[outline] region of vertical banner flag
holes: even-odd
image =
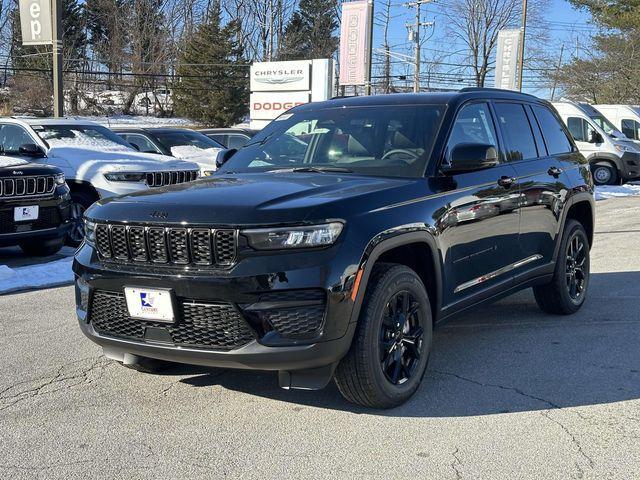
[[[521,29],[505,29],[498,32],[498,44],[496,57],[495,86],[497,88],[513,90],[517,90],[517,76],[519,47],[521,40]]]
[[[342,13],[340,43],[340,74],[339,81],[342,86],[366,85],[367,77],[369,58],[368,52],[371,45],[371,26],[372,4],[367,0],[360,0],[342,3]]]
[[[41,45],[52,44],[52,21],[51,4],[50,0],[19,0],[20,17],[22,38],[23,45]]]

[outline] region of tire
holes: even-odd
[[[131,369],[141,373],[150,374],[156,374],[164,372],[176,364],[166,361],[154,359],[146,357],[137,357],[137,362],[133,364],[126,364],[122,363],[121,365],[129,369]]]
[[[366,407],[379,408],[391,408],[406,402],[418,389],[427,367],[433,334],[431,307],[425,287],[418,275],[407,266],[392,264],[378,264],[373,267],[353,341],[349,351],[337,367],[334,379],[341,394],[349,401]],[[397,312],[394,317],[391,301],[395,304]],[[410,313],[406,316],[398,317],[403,310]]]
[[[86,192],[81,191],[71,192],[72,204],[72,221],[73,225],[67,236],[66,244],[72,247],[76,248],[81,244],[84,237],[84,230],[83,215],[86,210],[97,200],[96,196]]]
[[[560,315],[567,315],[575,313],[582,307],[586,298],[589,284],[590,272],[590,254],[588,237],[582,225],[575,220],[571,219],[566,223],[552,281],[545,285],[534,287],[534,296],[539,307],[546,313]],[[570,275],[574,276],[577,282],[575,291],[577,296],[573,294],[574,290]]]
[[[612,164],[608,162],[600,162],[592,163],[591,170],[595,185],[615,185],[619,183],[617,168]]]
[[[40,241],[32,241],[20,243],[20,247],[25,254],[29,256],[40,257],[44,257],[53,255],[59,252],[65,244],[65,238],[59,238],[61,239],[49,240],[44,242]]]

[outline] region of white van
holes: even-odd
[[[573,136],[579,150],[589,161],[594,180],[597,185],[608,185],[625,183],[630,180],[640,178],[640,145],[629,139],[597,110],[589,104],[564,101],[553,104]]]
[[[595,105],[593,106],[617,127],[626,137],[639,143],[640,143],[640,106],[634,105]]]

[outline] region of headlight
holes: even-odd
[[[638,151],[634,148],[630,146],[618,144],[614,144],[615,148],[620,152],[636,152]]]
[[[57,173],[54,177],[55,183],[58,185],[64,185],[65,183],[65,175],[62,173],[58,174]]]
[[[206,170],[208,171],[204,171],[203,174],[204,177],[209,177],[215,174],[215,170]]]
[[[146,177],[146,173],[128,172],[115,172],[111,173],[107,173],[103,176],[109,181],[120,182],[140,182],[144,181]]]
[[[84,220],[85,226],[85,235],[84,239],[86,243],[95,246],[96,225],[95,222],[89,220],[85,218]]]
[[[332,245],[338,238],[343,228],[343,224],[338,222],[333,222],[326,224],[296,227],[272,228],[243,230],[241,233],[247,237],[250,245],[254,248],[260,250],[269,250],[288,249],[320,247]]]

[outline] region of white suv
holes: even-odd
[[[57,166],[65,173],[73,201],[74,227],[69,235],[69,244],[76,246],[81,242],[84,235],[82,214],[91,204],[100,199],[166,185],[193,181],[198,177],[199,169],[197,164],[176,159],[172,157],[138,152],[133,147],[107,128],[93,122],[70,119],[0,118],[0,154],[33,159],[39,163]]]

